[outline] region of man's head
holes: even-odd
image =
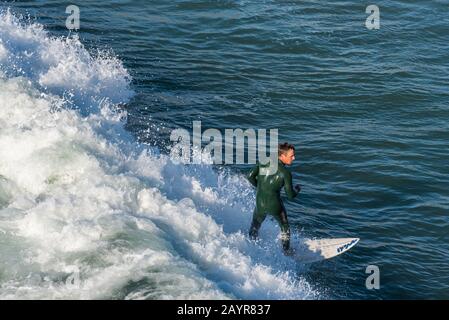
[[[278,153],[279,160],[284,164],[287,165],[291,165],[291,164],[295,158],[295,150],[294,146],[286,142],[282,144],[279,144]]]

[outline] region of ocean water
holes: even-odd
[[[449,232],[448,153],[449,17],[446,1],[376,1],[380,9],[380,30],[366,29],[366,5],[355,1],[191,1],[88,1],[79,4],[81,23],[78,33],[65,28],[67,2],[58,1],[0,2],[0,299],[445,299],[449,299]],[[291,169],[294,179],[302,185],[301,195],[286,204],[295,243],[305,238],[360,237],[359,245],[337,258],[309,265],[300,265],[281,254],[277,225],[272,221],[264,222],[259,243],[250,242],[246,236],[254,204],[254,191],[244,177],[250,165],[185,165],[173,163],[168,156],[170,130],[181,128],[191,130],[192,122],[200,120],[205,128],[279,129],[280,140],[295,144],[298,156]],[[367,265],[379,266],[380,290],[368,290],[365,285]]]

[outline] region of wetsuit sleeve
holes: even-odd
[[[288,171],[287,170],[284,174],[284,188],[288,198],[288,200],[292,200],[299,194],[293,189],[292,180],[292,176],[290,172]]]
[[[247,177],[249,181],[253,186],[257,187],[257,177],[259,173],[259,167],[257,164],[249,173]]]

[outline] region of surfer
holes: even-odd
[[[285,166],[291,165],[295,157],[295,147],[287,142],[279,145],[278,152],[278,169],[274,174],[270,175],[262,174],[263,168],[269,166],[269,163],[263,165],[259,163],[252,169],[248,175],[248,179],[252,185],[256,187],[256,206],[254,212],[251,226],[249,232],[250,238],[254,240],[258,238],[258,232],[267,215],[274,217],[281,229],[281,239],[284,252],[287,255],[292,254],[290,247],[290,230],[287,217],[287,213],[280,195],[280,190],[284,187],[288,200],[293,200],[298,194],[301,188],[297,184],[293,189],[292,182],[292,176],[290,172]]]

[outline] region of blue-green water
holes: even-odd
[[[128,113],[126,129],[141,141],[162,148],[170,144],[169,130],[180,127],[190,129],[193,121],[201,120],[203,128],[267,128],[278,128],[281,141],[288,141],[296,146],[297,159],[291,169],[295,180],[303,186],[300,197],[286,204],[294,233],[310,237],[361,237],[360,243],[349,252],[337,258],[290,271],[302,277],[319,292],[314,298],[337,299],[449,299],[449,170],[447,165],[449,142],[449,43],[449,17],[447,1],[377,1],[380,11],[380,30],[368,30],[365,26],[367,4],[354,1],[276,1],[272,0],[198,1],[84,1],[80,3],[81,17],[80,41],[91,51],[109,49],[122,61],[132,78],[131,88],[136,94],[126,106]],[[53,35],[67,36],[65,1],[20,1],[1,5],[17,14],[30,14]],[[368,290],[365,286],[367,265],[377,265],[380,270],[380,290]],[[235,176],[248,170],[249,166],[228,166]],[[248,226],[248,218],[233,222],[245,233]],[[243,201],[250,207],[253,196],[244,193]],[[254,294],[251,298],[265,298]]]

